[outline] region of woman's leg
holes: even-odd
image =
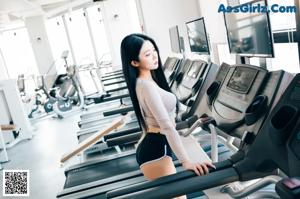
[[[174,174],[176,173],[176,170],[171,157],[167,156],[159,160],[151,162],[152,163],[147,163],[143,165],[142,164],[141,170],[147,180],[153,180],[163,176]],[[186,199],[186,196],[179,196],[181,197],[177,197],[177,199]]]

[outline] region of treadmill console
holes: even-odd
[[[227,63],[222,63],[222,64],[216,74],[214,82],[213,81],[207,89],[206,92],[206,97],[207,105],[211,106],[222,84],[230,68],[230,65],[226,64]]]
[[[226,87],[236,92],[241,93],[247,94],[252,85],[253,82],[258,72],[257,70],[250,68],[245,68],[240,67],[236,68],[231,77]]]
[[[203,61],[197,60],[198,61],[193,61],[188,70],[186,74],[183,79],[182,83],[181,84],[185,87],[189,89],[192,89],[194,86],[199,80],[202,77],[207,66],[207,63]]]
[[[245,116],[246,109],[252,102],[259,92],[265,85],[268,72],[267,70],[255,66],[247,65],[235,65],[230,68],[218,94],[217,95],[212,107],[213,107],[213,118],[215,118],[219,128],[226,132],[229,132],[236,128],[241,124],[242,124]]]
[[[174,68],[176,65],[178,61],[178,59],[176,58],[170,58],[170,61],[168,61],[167,66],[166,64],[165,69],[172,71],[174,70]]]
[[[218,82],[222,83],[226,76],[230,68],[230,65],[225,64],[227,63],[222,63],[222,65],[221,65],[219,70],[218,71],[216,76],[215,81]]]
[[[202,65],[203,63],[195,61],[191,66],[188,71],[187,76],[191,78],[197,78],[197,77],[199,73],[202,68]]]
[[[195,95],[199,90],[199,89],[203,83],[203,77],[206,73],[205,72],[209,65],[205,62],[200,60],[196,60],[185,66],[186,68],[185,73],[182,73],[182,78],[183,78],[181,82],[178,86],[176,90],[176,94],[178,98],[182,103],[186,103],[187,100]]]

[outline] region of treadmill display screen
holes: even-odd
[[[242,93],[248,93],[249,89],[250,89],[258,71],[254,69],[241,67],[237,67],[239,68],[236,68],[227,85],[227,87],[237,92]]]
[[[170,70],[174,70],[173,69],[176,62],[176,59],[171,59],[168,63],[166,67],[166,69]]]
[[[189,70],[187,75],[190,77],[195,78],[196,78],[198,74],[201,69],[202,68],[201,63],[200,63],[194,62],[196,63],[193,63]]]
[[[223,65],[220,67],[220,69],[216,77],[216,80],[214,81],[217,81],[221,83],[222,83],[227,74],[229,70],[229,66]]]

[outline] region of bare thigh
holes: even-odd
[[[171,175],[176,173],[176,169],[171,158],[168,156],[165,157],[159,160],[144,164],[141,168],[142,173],[144,174],[145,178],[149,180],[153,180],[163,176]],[[180,196],[182,197],[177,197],[177,199],[184,199],[187,197],[185,196]]]

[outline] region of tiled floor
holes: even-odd
[[[76,132],[78,131],[77,122],[79,119],[79,112],[77,114],[62,120],[51,118],[40,122],[35,125],[36,128],[33,139],[19,143],[12,148],[8,150],[8,154],[11,161],[2,165],[4,169],[25,169],[30,171],[30,198],[35,199],[51,199],[56,198],[57,193],[62,190],[65,179],[64,174],[64,170],[68,167],[80,161],[77,156],[62,167],[61,166],[59,161],[62,155],[77,145]],[[3,174],[0,170],[1,183],[0,190],[1,190],[0,199],[2,195],[2,178]]]

